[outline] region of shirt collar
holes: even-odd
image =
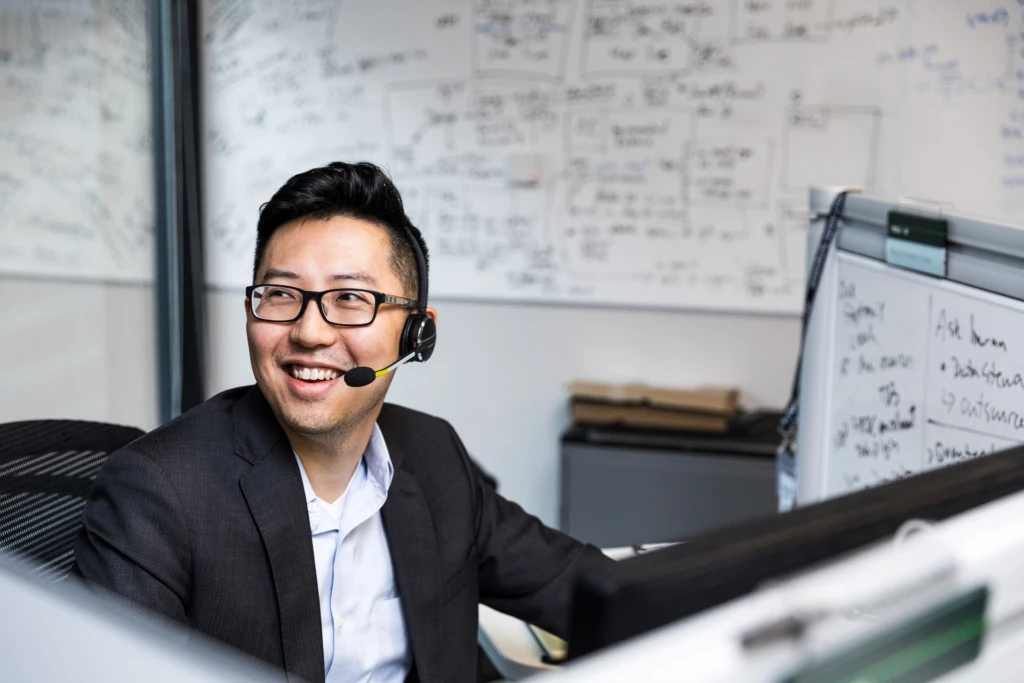
[[[382,494],[386,497],[394,477],[394,468],[387,445],[379,426],[375,423],[364,457],[369,477]]]
[[[379,493],[386,497],[394,477],[394,467],[385,441],[379,426],[375,423],[366,449],[361,462],[361,466],[365,466],[369,481],[378,489]],[[307,504],[316,502],[317,498],[313,490],[304,467],[297,453],[293,450],[298,464],[305,497]],[[359,473],[358,467],[349,486],[351,487]]]

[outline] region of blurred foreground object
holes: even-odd
[[[24,683],[67,681],[82,683],[134,683],[142,680],[152,683],[187,681],[191,683],[284,681],[284,674],[244,656],[220,647],[198,634],[191,634],[168,622],[148,617],[117,600],[89,590],[73,579],[56,586],[30,573],[33,568],[0,553],[0,602],[4,607],[0,614],[0,659],[3,663],[3,680]]]

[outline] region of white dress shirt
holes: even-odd
[[[390,552],[380,513],[393,478],[394,469],[379,426],[375,425],[369,444],[344,494],[331,505],[316,497],[300,458],[296,454],[308,508],[319,593],[326,683],[402,683],[411,669],[411,658],[403,615],[395,584]]]

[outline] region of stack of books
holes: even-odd
[[[688,390],[657,388],[642,384],[616,385],[577,381],[570,385],[570,406],[573,422],[583,425],[619,425],[627,427],[710,433],[725,433],[738,413],[739,391],[734,388],[704,387]]]

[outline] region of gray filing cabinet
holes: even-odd
[[[774,453],[779,438],[775,431],[777,416],[773,414],[752,421],[748,428],[726,436],[680,434],[610,427],[572,427],[562,436],[560,528],[578,539],[604,548],[636,543],[685,540],[710,529],[776,512],[776,477]]]

